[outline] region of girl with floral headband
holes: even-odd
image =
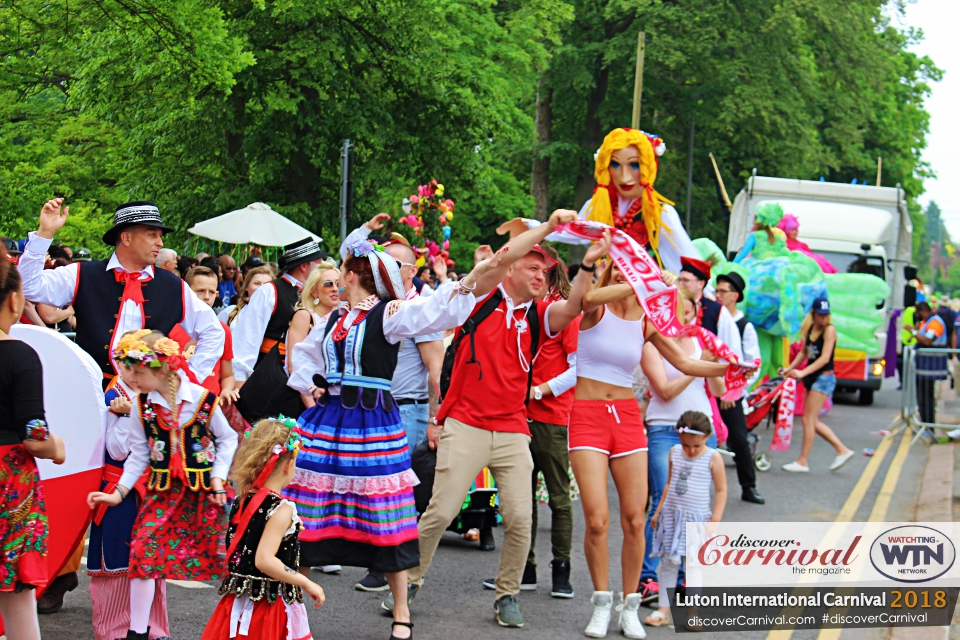
[[[94,511],[87,555],[87,573],[90,578],[89,593],[93,608],[94,640],[115,640],[126,636],[130,627],[129,578],[130,544],[139,509],[146,494],[146,479],[142,478],[136,484],[130,498],[113,507],[99,505]],[[130,417],[140,389],[134,380],[134,367],[121,362],[116,365],[120,373],[110,381],[103,396],[108,408],[106,424],[104,461],[101,491],[107,493],[113,492],[123,473],[124,462],[130,453]],[[156,591],[149,621],[151,640],[170,637],[166,608],[165,583],[161,582]],[[129,330],[121,338],[138,333]]]
[[[116,506],[126,500],[140,477],[150,467],[146,496],[135,524],[130,546],[130,628],[126,637],[132,640],[148,640],[149,622],[158,580],[218,580],[223,574],[217,555],[217,541],[223,532],[222,511],[227,495],[224,484],[237,447],[237,436],[217,405],[218,397],[199,385],[187,367],[178,344],[158,332],[144,329],[121,338],[113,354],[115,361],[131,365],[134,379],[140,391],[133,406],[129,432],[130,453],[124,463],[123,473],[112,492],[93,492],[87,498],[91,509],[101,505]]]
[[[248,434],[235,460],[230,474],[238,490],[238,497],[233,506],[226,540],[227,550],[223,581],[219,591],[222,597],[204,631],[202,640],[228,640],[232,638],[256,637],[261,640],[310,640],[311,635],[302,596],[305,590],[318,608],[325,602],[325,595],[320,587],[298,572],[300,519],[295,503],[281,497],[280,493],[293,479],[301,443],[294,419],[265,419],[258,422]]]

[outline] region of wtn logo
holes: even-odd
[[[886,577],[899,582],[927,582],[943,575],[952,567],[956,557],[956,550],[950,537],[935,529],[920,525],[907,525],[893,528],[883,533],[874,540],[870,550],[870,560],[876,570]]]
[[[944,556],[944,547],[943,543],[938,544],[935,551],[929,546],[921,544],[903,545],[888,545],[880,543],[880,546],[885,563],[890,565],[894,564],[901,565],[907,564],[909,557],[913,557],[912,566],[916,567],[921,564],[930,566],[931,560],[936,562],[938,566],[943,564]],[[925,568],[917,571],[925,573]],[[902,574],[909,570],[901,570]]]

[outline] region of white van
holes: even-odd
[[[904,267],[910,265],[912,256],[912,227],[903,190],[899,187],[881,187],[757,176],[755,171],[747,185],[736,197],[730,219],[727,249],[732,258],[753,230],[757,206],[767,202],[776,202],[800,220],[799,239],[807,243],[814,252],[822,254],[836,266],[840,273],[868,273],[884,279],[891,287],[891,296],[877,312],[883,315],[884,322],[876,333],[881,348],[875,354],[851,355],[837,368],[838,388],[859,391],[861,404],[870,404],[882,381],[887,325],[893,309],[902,308],[905,284]]]

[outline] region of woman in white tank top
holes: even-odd
[[[724,376],[727,364],[698,360],[683,352],[674,340],[666,338],[644,319],[644,313],[633,290],[615,265],[610,264],[593,290],[586,295],[579,339],[576,392],[568,433],[571,463],[580,488],[586,526],[584,549],[594,588],[594,614],[584,634],[590,637],[604,637],[608,630],[614,594],[609,588],[609,553],[607,543],[609,516],[607,477],[612,474],[618,491],[623,537],[621,554],[623,594],[619,608],[619,627],[628,638],[645,638],[645,632],[637,614],[641,595],[637,593],[644,553],[644,511],[647,500],[647,446],[642,419],[632,390],[633,372],[641,357],[644,343],[649,342],[661,349],[666,359],[681,372],[694,376]]]

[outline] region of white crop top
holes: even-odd
[[[600,320],[594,327],[580,331],[577,356],[577,376],[602,382],[629,389],[633,386],[633,372],[641,360],[644,341],[644,319],[633,321],[620,319],[605,307]]]
[[[664,424],[675,425],[684,411],[693,410],[703,413],[712,420],[712,409],[706,391],[704,378],[695,378],[685,389],[670,402],[665,401],[657,395],[651,386],[651,398],[645,416],[646,422],[652,425]],[[674,381],[683,374],[664,358],[663,364],[668,381]],[[699,343],[695,340],[695,352],[689,356],[693,359],[699,359],[703,353]]]

